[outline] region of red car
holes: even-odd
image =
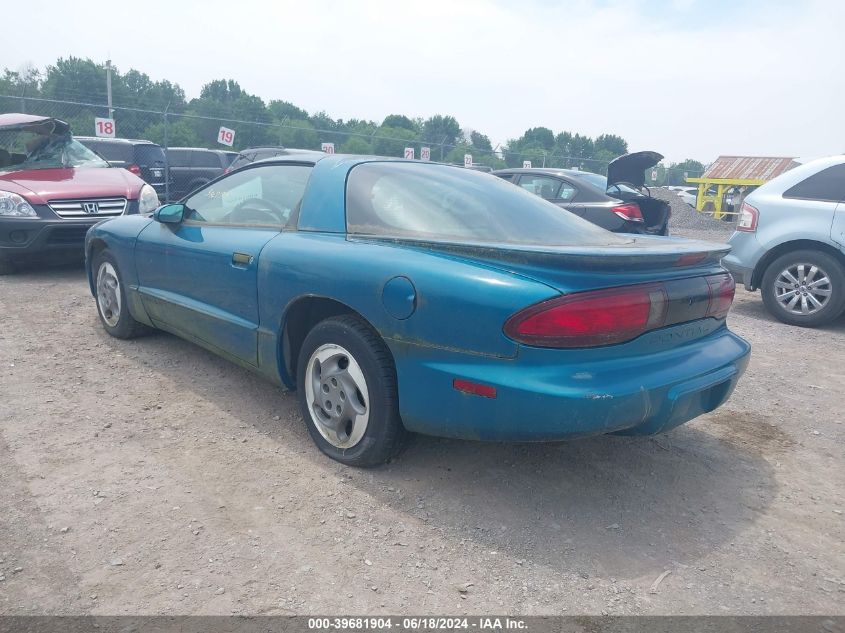
[[[85,234],[90,227],[105,218],[127,214],[150,213],[160,204],[155,189],[125,169],[111,168],[108,163],[72,138],[69,124],[57,119],[34,115],[10,113],[0,115],[0,274],[13,272],[15,261],[41,253],[78,252],[82,257]]]

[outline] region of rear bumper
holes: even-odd
[[[545,350],[522,348],[517,359],[491,359],[392,343],[399,381],[400,411],[405,427],[412,431],[439,436],[492,441],[548,441],[607,433],[648,434],[663,432],[717,408],[728,399],[748,364],[750,345],[711,318],[708,323],[694,322],[651,333],[632,343],[624,355],[610,347],[599,350]],[[455,377],[496,387],[495,399],[460,393],[452,387]],[[687,337],[700,336],[702,327],[713,330],[691,343],[677,342]],[[662,346],[676,346],[647,353]]]
[[[752,284],[753,274],[754,270],[740,264],[736,259],[728,255],[722,259],[722,266],[726,268],[732,275],[736,284],[740,284],[744,286],[746,290],[751,291],[755,289]]]

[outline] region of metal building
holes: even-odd
[[[756,187],[798,165],[794,158],[788,157],[719,156],[707,169],[700,178],[686,178],[687,182],[697,184],[696,209],[701,212],[711,213],[715,218],[731,217],[739,211],[740,200]]]

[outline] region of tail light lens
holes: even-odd
[[[673,310],[669,298],[670,294],[665,283],[650,283],[577,293],[548,300],[522,310],[509,318],[504,327],[504,333],[515,341],[534,346],[560,348],[581,348],[608,345],[629,341],[649,331],[691,320],[687,297],[672,297],[684,307]],[[728,273],[701,278],[695,295],[701,297],[700,310],[692,319],[709,317],[725,318],[733,300],[735,287],[733,279]]]
[[[743,202],[738,219],[736,229],[737,231],[748,232],[755,232],[758,224],[759,212],[756,208],[746,202]]]
[[[613,207],[611,210],[616,215],[625,220],[637,222],[643,222],[644,220],[639,206],[635,204],[624,204]]]
[[[135,164],[131,164],[125,168],[135,175],[140,176],[141,174],[141,169],[139,165]]]
[[[717,275],[706,277],[709,288],[710,299],[706,316],[717,318],[725,318],[728,313],[734,299],[735,293],[735,282],[733,278],[729,273],[722,275]]]

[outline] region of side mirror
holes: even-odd
[[[157,208],[153,214],[153,219],[161,223],[174,224],[180,224],[183,220],[185,208],[184,204],[175,203],[173,204],[166,204]]]

